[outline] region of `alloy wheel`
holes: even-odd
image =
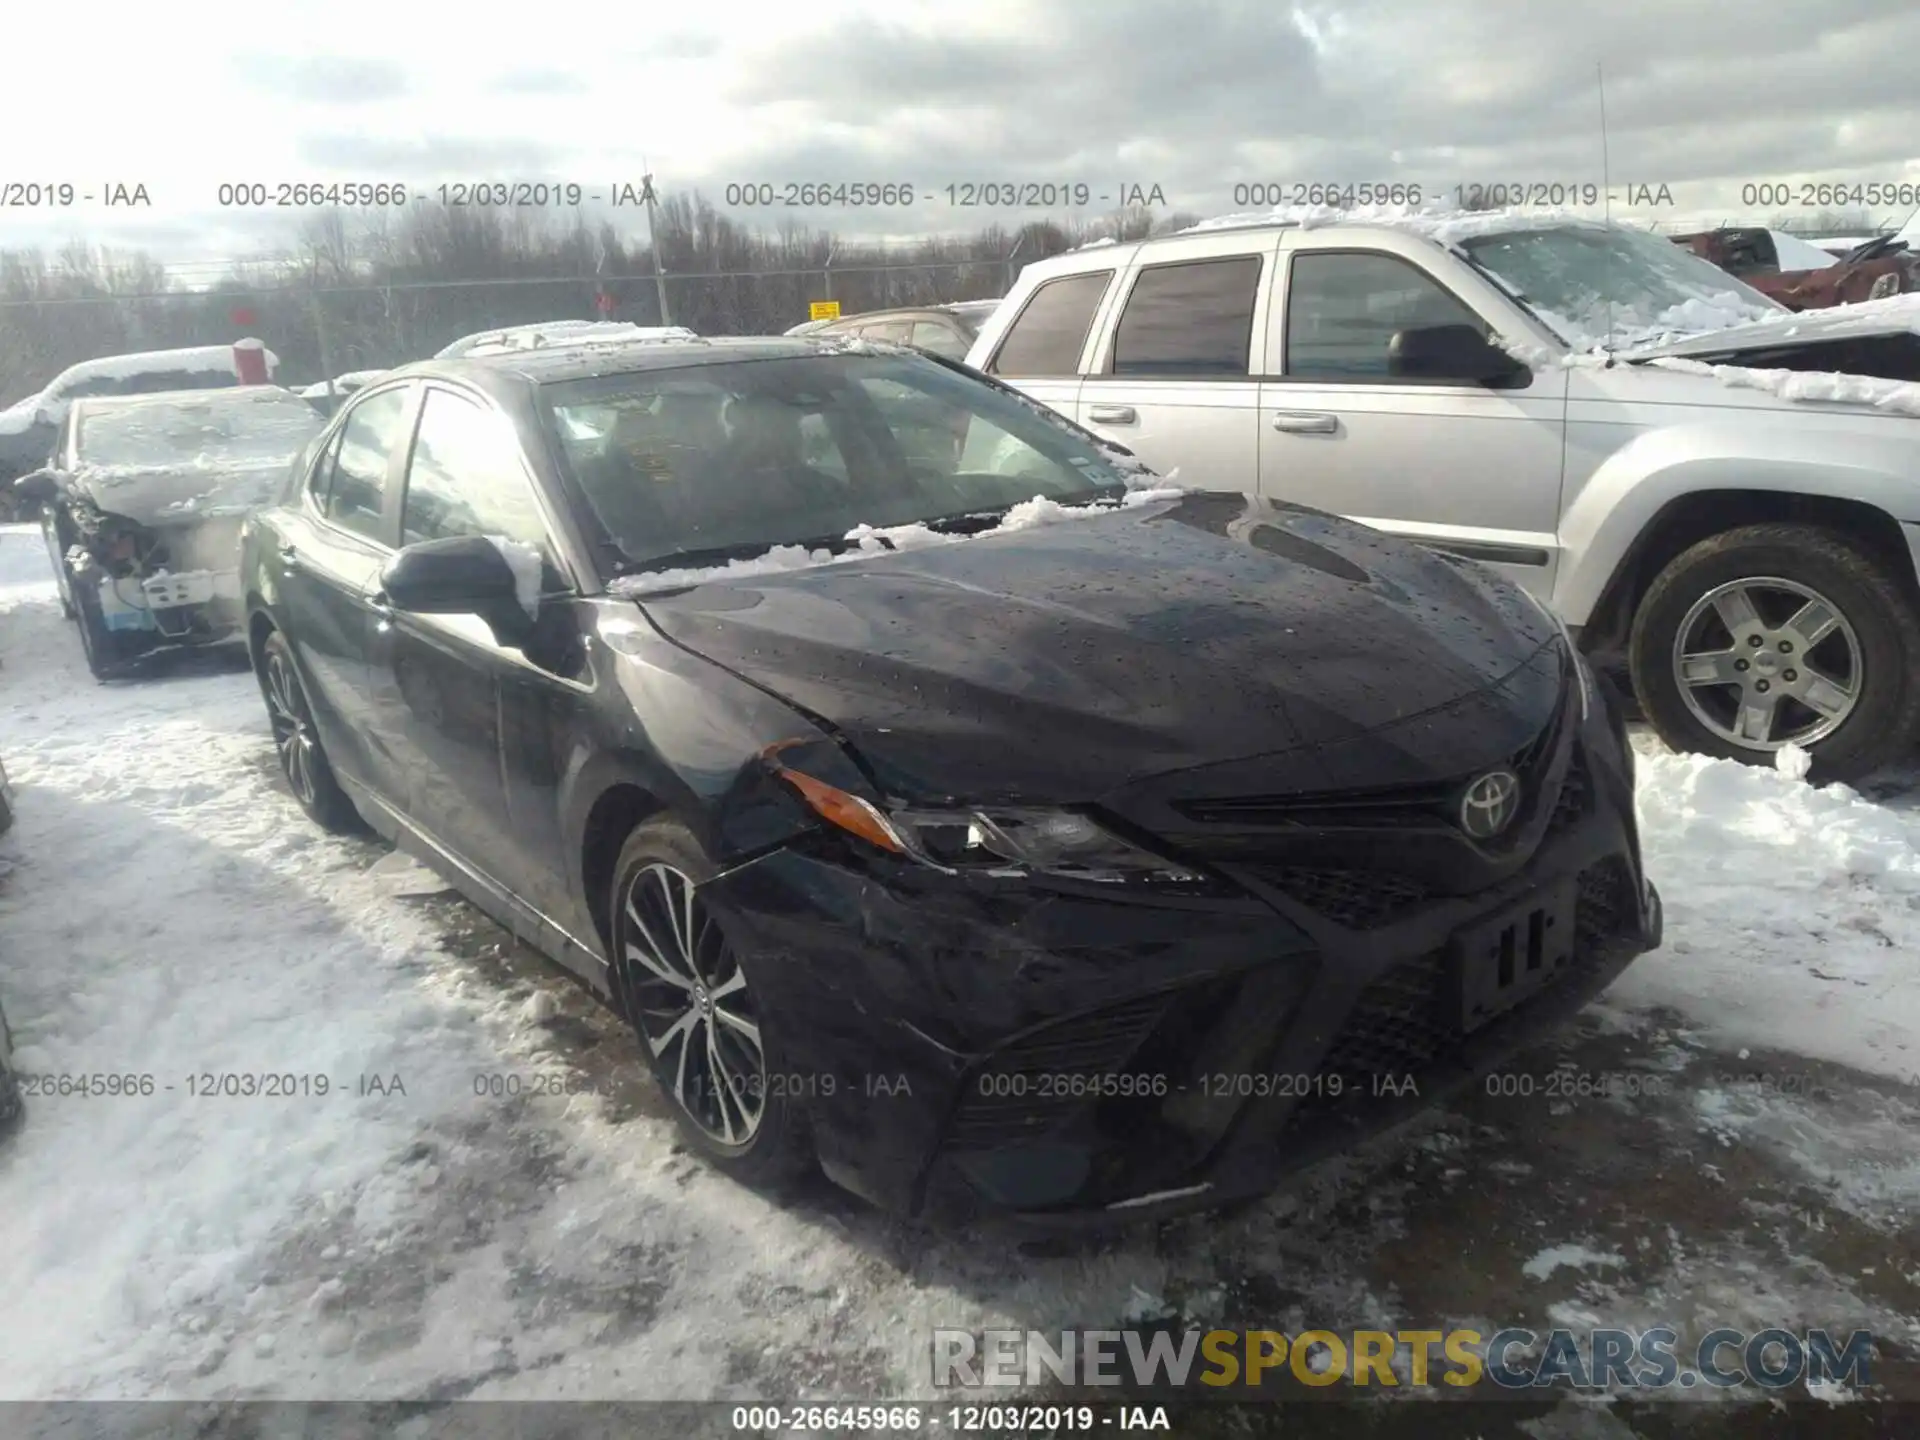
[[[658,861],[633,871],[620,905],[619,951],[630,1015],[674,1100],[707,1137],[731,1147],[745,1146],[759,1130],[766,1104],[766,1067],[758,1014],[745,974],[693,882],[684,872]]]
[[[1715,586],[1692,605],[1676,631],[1672,662],[1679,693],[1693,716],[1725,742],[1747,749],[1774,751],[1788,744],[1808,746],[1837,731],[1859,703],[1864,676],[1863,649],[1854,628],[1836,605],[1806,585],[1779,577],[1750,577]]]
[[[273,739],[285,774],[296,795],[304,805],[311,807],[317,802],[318,790],[315,774],[316,741],[309,712],[298,679],[287,660],[279,654],[271,654],[266,663],[266,698]]]

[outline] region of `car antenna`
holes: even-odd
[[[1612,256],[1610,162],[1606,106],[1604,90],[1604,64],[1596,61],[1596,77],[1600,115],[1600,137],[1602,153],[1602,176],[1603,220],[1607,227],[1604,252],[1607,258],[1605,268],[1610,268]],[[1615,326],[1613,293],[1610,282],[1605,297],[1607,320],[1607,335],[1604,350],[1606,367],[1611,368],[1614,364]]]

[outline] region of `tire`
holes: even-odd
[[[696,887],[714,876],[717,869],[687,827],[665,818],[647,821],[630,834],[619,855],[608,900],[614,992],[684,1137],[710,1164],[737,1181],[760,1189],[785,1185],[809,1173],[815,1165],[810,1126],[798,1098],[767,1079],[787,1074],[778,1026],[761,1005],[749,971],[732,950],[716,918],[705,912]],[[692,965],[666,907],[669,897],[678,916],[691,915],[694,938]],[[716,1083],[713,1054],[718,1053],[727,1081]],[[757,1053],[743,1026],[758,1036]]]
[[[266,707],[281,772],[301,809],[322,828],[336,834],[356,833],[361,829],[358,812],[338,781],[326,755],[290,647],[281,633],[274,629],[263,643],[260,664],[256,673]]]
[[[24,1105],[14,1067],[11,1034],[3,1011],[0,1011],[0,1139],[17,1127],[24,1114]]]
[[[101,682],[125,675],[132,663],[152,647],[144,635],[131,636],[106,629],[97,592],[91,584],[83,583],[72,587],[82,647],[90,673]]]
[[[41,525],[43,536],[48,548],[50,561],[53,567],[64,617],[73,621],[78,615],[70,572],[65,556],[68,545],[62,533],[63,527],[56,507],[48,506],[41,512]]]
[[[1906,756],[1920,728],[1920,618],[1901,578],[1855,538],[1839,531],[1789,524],[1764,524],[1735,529],[1702,541],[1675,558],[1650,585],[1635,613],[1629,648],[1633,684],[1643,711],[1663,741],[1674,748],[1769,765],[1785,740],[1810,751],[1816,780],[1853,780]],[[1682,684],[1679,660],[1682,652],[1693,658],[1694,684]],[[1743,724],[1739,718],[1750,703],[1757,723]],[[1801,702],[1803,694],[1820,702],[1817,709]],[[1810,651],[1803,641],[1821,635],[1826,633]],[[1761,736],[1760,714],[1771,716]]]

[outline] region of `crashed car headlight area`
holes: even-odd
[[[1098,883],[1201,881],[1204,877],[1120,838],[1085,815],[1065,810],[1003,808],[983,809],[897,809],[889,811],[798,771],[787,769],[780,772],[822,818],[860,839],[944,873],[978,872],[1010,878],[1041,874]]]
[[[77,538],[65,555],[74,585],[89,587],[97,596],[101,621],[109,632],[146,632],[158,639],[179,642],[220,639],[233,628],[241,595],[237,567],[217,564],[219,556],[237,554],[237,527],[202,526],[191,531],[168,535],[77,501],[68,507]]]

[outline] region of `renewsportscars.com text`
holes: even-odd
[[[1274,1330],[1148,1331],[1133,1330],[933,1332],[932,1379],[936,1387],[1035,1386],[1049,1381],[1071,1385],[1203,1387],[1240,1390],[1290,1386],[1451,1387],[1634,1389],[1757,1387],[1774,1391],[1798,1385],[1842,1384],[1857,1389],[1868,1384],[1873,1345],[1870,1331],[1853,1331],[1840,1339],[1823,1329],[1714,1330],[1687,1345],[1674,1329],[1659,1327],[1641,1331],[1614,1328],[1538,1331],[1511,1327],[1486,1336],[1475,1330],[1309,1330],[1292,1333]]]

